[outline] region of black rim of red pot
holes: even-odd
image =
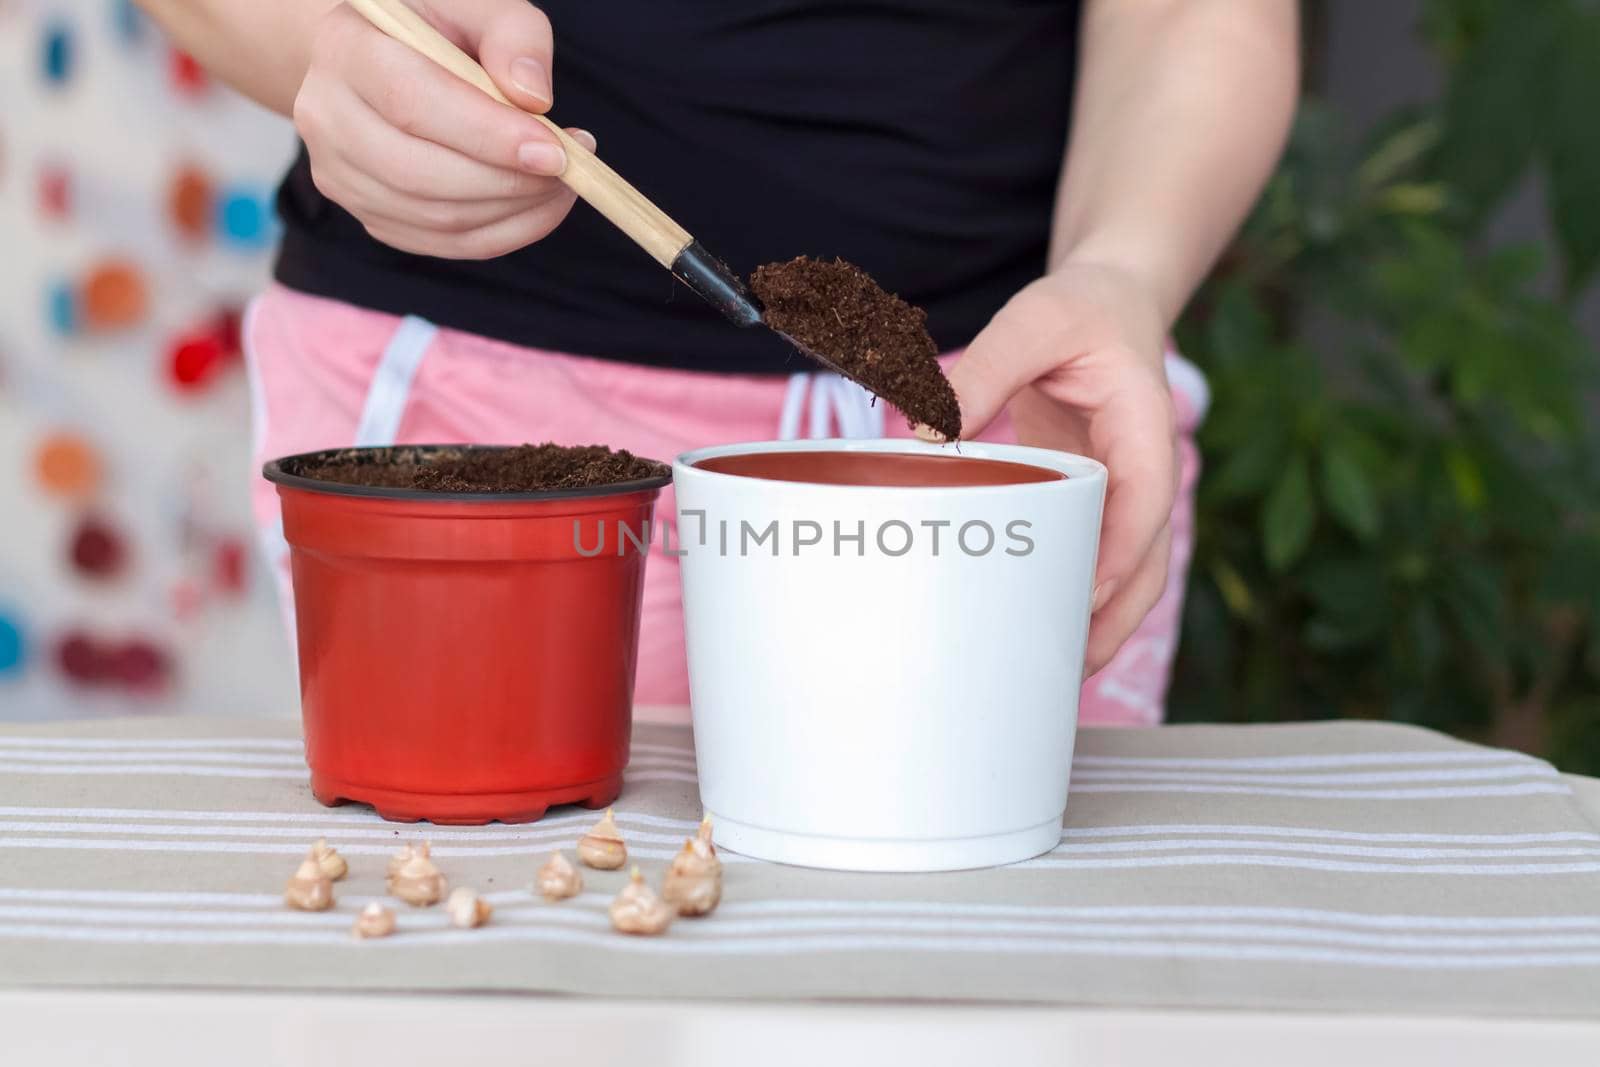
[[[381,452],[404,450],[422,459],[439,452],[504,451],[514,446],[420,444],[327,449],[281,457],[263,465],[262,476],[276,485],[305,491],[337,495],[395,500],[485,504],[515,502],[532,502],[607,496],[661,489],[672,482],[671,467],[654,459],[648,460],[662,467],[663,473],[654,477],[586,487],[518,492],[445,492],[395,487],[367,486],[323,481],[292,472],[335,459],[351,460]]]

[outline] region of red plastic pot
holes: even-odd
[[[608,805],[618,796],[627,759],[645,555],[620,537],[620,526],[645,536],[657,495],[671,475],[589,489],[517,494],[460,494],[342,485],[308,479],[297,474],[333,453],[312,453],[269,462],[263,474],[278,487],[291,554],[306,751],[313,793],[322,803],[369,802],[385,819],[453,824],[535,821],[553,804]],[[385,450],[337,450],[342,459]],[[604,551],[593,551],[603,529]]]

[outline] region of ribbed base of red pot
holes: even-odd
[[[387,821],[410,823],[424,820],[440,825],[480,825],[491,822],[524,823],[540,820],[550,807],[574,803],[594,810],[612,805],[622,790],[622,774],[564,787],[513,792],[464,794],[421,793],[356,784],[313,771],[311,775],[311,791],[318,801],[330,807],[352,802],[369,804]]]

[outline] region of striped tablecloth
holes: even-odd
[[[1004,1000],[1124,1006],[1275,1007],[1379,1012],[1600,1016],[1600,839],[1563,779],[1543,762],[1409,728],[1363,723],[1082,732],[1062,846],[1044,857],[998,870],[938,875],[854,875],[786,868],[727,855],[725,904],[710,919],[679,922],[661,939],[628,938],[610,931],[604,910],[623,873],[586,872],[590,890],[572,901],[546,905],[526,888],[548,849],[570,846],[594,813],[562,811],[535,825],[443,828],[386,824],[362,808],[323,809],[309,795],[294,724],[208,720],[125,720],[0,730],[0,984],[429,990],[484,989],[678,997]],[[618,818],[635,856],[654,877],[699,816],[691,736],[679,728],[640,726]],[[381,895],[384,861],[401,840],[427,836],[452,883],[478,886],[498,908],[487,928],[451,930],[440,909],[400,910],[401,932],[386,941],[353,943],[347,931],[357,909]],[[280,888],[311,840],[325,835],[352,863],[333,912],[303,915],[282,907]]]

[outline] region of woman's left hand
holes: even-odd
[[[1068,260],[1015,295],[974,340],[948,374],[961,405],[964,436],[975,436],[1009,403],[1020,443],[1078,453],[1100,460],[1110,471],[1093,598],[1093,615],[1085,666],[1085,677],[1103,668],[1158,600],[1167,584],[1171,517],[1179,471],[1175,415],[1164,368],[1165,330],[1157,302],[1137,277],[1116,267]]]

